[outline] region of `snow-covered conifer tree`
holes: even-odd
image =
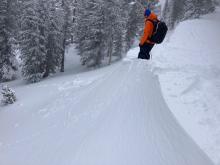
[[[137,3],[134,3],[130,5],[130,8],[127,21],[126,26],[126,39],[125,37],[126,41],[125,41],[126,43],[126,50],[129,50],[134,42],[134,40],[138,31],[138,26],[139,6]]]
[[[2,81],[6,81],[14,79],[16,76],[16,72],[18,68],[17,63],[17,61],[14,52],[12,43],[13,39],[13,30],[15,22],[13,13],[13,9],[15,6],[15,2],[12,0],[2,0],[0,4],[0,82]]]
[[[107,51],[107,54],[104,56],[107,56],[109,59],[109,65],[111,62],[112,56],[116,56],[120,58],[122,54],[123,48],[123,39],[125,31],[124,27],[125,22],[125,18],[123,18],[123,14],[122,5],[121,3],[113,0],[107,1],[108,0],[104,1],[104,10],[105,22],[103,28],[104,26],[105,38],[105,47]]]
[[[115,2],[113,7],[113,11],[115,19],[115,21],[113,25],[114,29],[113,30],[114,33],[113,34],[114,43],[113,41],[113,56],[115,56],[119,58],[121,58],[124,52],[124,41],[126,30],[126,24],[125,11],[122,10],[122,4],[118,3]]]
[[[63,0],[61,1],[62,21],[62,34],[63,36],[62,41],[62,45],[61,54],[62,52],[61,61],[61,66],[60,71],[63,72],[64,72],[64,59],[66,46],[70,44],[71,42],[69,41],[73,40],[73,34],[72,36],[73,30],[73,17],[74,17],[72,11],[74,7],[73,8],[73,4],[75,5],[77,4],[77,0],[71,1],[73,0]]]
[[[103,2],[100,0],[92,0],[88,1],[82,0],[78,2],[78,7],[79,9],[76,20],[77,21],[76,26],[76,39],[77,47],[79,51],[79,55],[81,56],[81,61],[83,65],[92,66],[100,65],[102,60],[104,56],[103,51],[104,53],[104,45],[105,41],[104,40],[104,36],[106,32],[104,30],[104,13]]]
[[[21,50],[22,70],[22,74],[27,81],[31,82],[36,82],[41,80],[42,79],[45,72],[46,54],[46,41],[45,32],[46,34],[45,27],[45,17],[41,12],[41,10],[38,1],[27,0],[23,2],[23,6],[22,10],[23,10],[21,21],[21,29],[20,42]]]
[[[171,29],[175,27],[175,24],[182,20],[183,20],[184,16],[184,0],[166,0],[165,5],[163,12],[163,17],[165,21]]]
[[[213,0],[193,0],[194,4],[196,7],[195,15],[196,13],[198,16],[209,13],[214,11],[215,8]]]
[[[170,28],[174,28],[176,23],[177,23],[184,20],[192,18],[197,18],[201,15],[209,13],[214,11],[215,8],[213,0],[178,0],[166,0],[164,9],[163,10],[163,17],[164,19],[167,23]]]
[[[15,92],[10,88],[6,85],[5,84],[2,88],[2,91],[1,92],[3,96],[2,101],[1,99],[2,104],[6,105],[9,104],[13,104],[16,100]]]
[[[55,3],[52,2],[54,1],[48,1],[45,3],[48,3],[47,7],[48,9],[48,14],[46,30],[47,31],[46,40],[46,68],[45,72],[44,77],[46,77],[51,73],[55,73],[57,68],[59,68],[61,63],[62,55],[63,45],[62,40],[63,42],[62,26],[63,22],[61,21],[60,20],[60,16],[58,12],[56,10]]]

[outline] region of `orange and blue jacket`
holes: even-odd
[[[147,17],[145,18],[145,22],[144,33],[140,40],[140,45],[144,45],[145,43],[154,44],[156,43],[151,42],[149,39],[152,35],[153,34],[154,26],[152,22],[148,21],[147,20],[149,19],[155,21],[153,20],[158,20],[156,14],[152,13]]]

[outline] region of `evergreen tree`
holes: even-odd
[[[123,39],[125,31],[124,28],[125,20],[123,17],[123,12],[121,3],[118,2],[113,0],[109,0],[104,2],[104,14],[105,18],[104,29],[103,29],[105,33],[104,32],[105,47],[107,51],[107,54],[105,54],[109,59],[109,64],[111,63],[112,57],[112,56],[116,56],[120,58],[121,58],[123,50]]]
[[[213,0],[201,0],[203,1],[199,0],[193,0],[194,4],[196,7],[195,13],[197,16],[198,18],[201,14],[202,15],[215,11],[213,10],[215,9]]]
[[[42,79],[45,72],[46,54],[46,46],[45,27],[46,21],[45,17],[41,11],[41,9],[39,8],[42,4],[39,5],[38,1],[27,0],[23,2],[23,3],[21,23],[21,27],[20,44],[21,50],[22,70],[22,74],[27,81],[32,82],[36,82],[41,80]]]
[[[115,3],[113,7],[113,10],[115,14],[114,16],[115,18],[115,23],[113,24],[114,29],[113,38],[114,36],[114,41],[113,46],[114,44],[113,51],[113,56],[115,56],[119,58],[122,58],[123,53],[124,49],[124,44],[126,29],[126,18],[124,18],[125,14],[123,10],[122,9],[122,4],[119,4]]]
[[[63,15],[58,5],[57,4],[59,3],[52,0],[40,0],[32,1],[28,0],[23,2],[23,9],[21,27],[21,38],[20,47],[21,45],[22,73],[24,78],[31,82],[35,82],[39,81],[43,78],[48,76],[51,73],[55,73],[58,68],[60,68],[61,64],[63,47],[63,37],[64,39],[63,30]]]
[[[126,15],[123,9],[124,1],[102,0],[98,0],[88,1],[82,0],[78,2],[78,10],[77,8],[78,13],[76,19],[76,41],[80,56],[81,56],[82,64],[85,64],[89,66],[93,66],[100,65],[102,61],[105,57],[109,58],[109,65],[111,62],[112,56],[116,56],[121,58],[123,53],[124,47],[124,39],[126,30],[125,21]]]
[[[14,52],[13,47],[13,32],[15,23],[13,9],[15,6],[16,5],[14,1],[12,0],[2,0],[0,4],[0,82],[2,81],[6,81],[11,80],[15,78],[17,69],[18,69],[17,62]]]
[[[195,14],[196,8],[196,6],[195,1],[189,0],[185,0],[184,4],[185,18],[184,16],[185,19],[196,18],[200,15],[199,14]]]
[[[113,42],[114,47],[112,56],[119,57],[117,58],[122,58],[123,53],[124,49],[123,39],[124,33],[120,28],[124,28],[119,26],[117,30],[117,28],[115,29],[114,38],[114,44]],[[111,62],[111,58],[109,61],[109,65]]]
[[[73,34],[72,36],[73,30],[73,16],[71,12],[73,10],[75,10],[71,8],[75,8],[71,5],[75,4],[76,6],[77,2],[78,1],[74,0],[74,2],[71,0],[62,0],[61,4],[62,12],[62,19],[64,20],[62,26],[62,32],[63,36],[62,41],[62,47],[61,51],[62,55],[61,62],[61,67],[60,71],[63,72],[64,72],[64,64],[65,52],[66,46],[70,44],[71,43],[70,40],[73,40]]]
[[[61,63],[63,46],[62,40],[63,38],[62,31],[62,27],[61,25],[60,27],[60,22],[62,26],[62,23],[60,21],[58,12],[56,10],[55,4],[52,0],[47,6],[49,10],[48,9],[48,14],[47,29],[46,52],[46,68],[45,72],[44,77],[46,77],[51,73],[55,73],[57,68],[59,68]]]
[[[78,14],[76,20],[76,39],[77,47],[79,51],[79,55],[81,56],[81,61],[83,65],[92,66],[100,65],[103,58],[104,46],[104,36],[106,32],[104,32],[104,11],[103,4],[101,0],[91,0],[87,2],[83,0],[78,3],[78,10],[79,8]]]
[[[2,101],[1,99],[1,103],[5,105],[12,104],[16,101],[16,96],[14,91],[6,85],[2,87],[2,91],[1,92],[3,96]]]
[[[138,27],[139,21],[137,16],[138,16],[139,11],[139,7],[137,3],[133,3],[135,4],[131,5],[131,9],[130,9],[126,25],[127,29],[126,27],[126,39],[125,37],[126,41],[125,40],[126,44],[126,50],[128,51],[130,49],[134,42],[134,40],[136,36],[138,31]]]
[[[163,17],[171,29],[175,27],[175,24],[180,22],[181,21],[188,19],[194,18],[198,18],[200,16],[214,11],[214,9],[215,9],[213,0],[171,0],[166,0],[164,9],[163,10]]]

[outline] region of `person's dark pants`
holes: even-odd
[[[149,60],[150,58],[150,52],[152,49],[154,45],[155,44],[151,44],[145,43],[144,45],[140,46],[140,51],[138,57],[138,58],[142,59],[146,59]]]

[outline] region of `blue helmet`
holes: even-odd
[[[144,16],[148,17],[149,15],[150,17],[151,11],[150,9],[146,9],[144,15]]]

